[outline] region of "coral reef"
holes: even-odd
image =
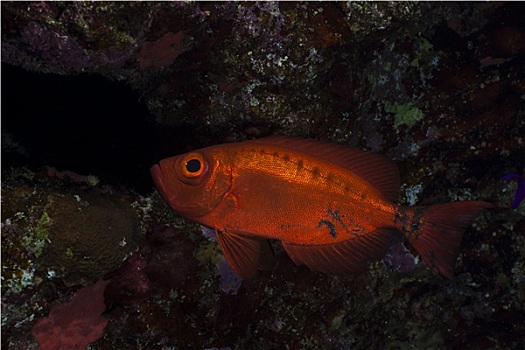
[[[105,274],[118,268],[124,259],[136,249],[142,237],[138,221],[147,219],[148,213],[139,204],[142,200],[138,195],[128,192],[114,190],[107,186],[100,188],[86,185],[84,181],[72,182],[49,176],[49,171],[45,169],[37,173],[21,168],[2,171],[2,314],[3,344],[7,346],[12,342],[5,343],[7,334],[14,339],[23,335],[23,331],[56,300],[69,295],[82,285],[91,285]],[[87,177],[74,174],[79,178],[87,179]],[[70,175],[75,173],[65,171]]]
[[[506,174],[524,174],[525,10],[524,3],[426,2],[153,2],[1,2],[3,74],[16,65],[47,79],[33,91],[30,79],[19,88],[16,77],[5,81],[5,88],[13,90],[10,107],[2,110],[2,156],[2,191],[2,346],[8,349],[36,349],[38,345],[30,330],[35,324],[97,280],[111,280],[104,292],[106,328],[89,345],[91,349],[139,348],[156,349],[318,349],[428,348],[519,349],[525,332],[525,205],[515,205],[519,184],[500,180]],[[217,143],[274,134],[309,137],[382,153],[399,164],[402,181],[400,204],[421,205],[484,198],[497,207],[483,214],[466,230],[453,282],[434,275],[402,241],[392,247],[383,261],[372,263],[368,272],[358,276],[327,276],[294,265],[276,246],[277,264],[273,271],[262,272],[254,281],[239,281],[225,268],[217,243],[204,236],[200,227],[173,214],[154,191],[145,171],[139,176],[128,169],[145,169],[162,158]],[[90,89],[109,94],[98,85],[88,86],[85,79],[66,93],[57,93],[55,83],[88,76],[117,80],[135,90],[152,115],[137,117],[139,108],[125,109],[116,101],[90,94]],[[76,172],[97,175],[98,184]],[[16,153],[29,169],[11,161]],[[103,105],[103,112],[91,111],[90,105]],[[74,161],[87,166],[85,171],[71,165]],[[144,197],[134,192],[132,186],[141,187]],[[97,151],[103,136],[109,141]],[[39,106],[28,112],[24,105]],[[14,129],[12,120],[24,125]],[[80,148],[71,147],[80,138]]]

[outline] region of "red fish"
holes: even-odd
[[[221,249],[232,268],[243,278],[253,278],[258,268],[265,266],[271,261],[268,240],[279,240],[287,253],[296,264],[304,264],[316,271],[339,274],[360,272],[366,268],[369,261],[381,259],[395,236],[402,234],[421,256],[430,268],[437,273],[451,279],[464,230],[479,212],[492,206],[483,200],[414,207],[406,207],[393,203],[398,197],[400,182],[396,165],[382,156],[341,146],[303,139],[280,137],[271,137],[261,139],[213,146],[162,160],[150,170],[157,189],[173,210],[185,217],[215,230]]]

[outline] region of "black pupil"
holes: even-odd
[[[191,173],[198,172],[201,168],[201,162],[197,159],[191,159],[186,163],[186,167],[187,171]]]

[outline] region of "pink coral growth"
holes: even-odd
[[[104,291],[109,281],[100,280],[95,284],[91,286],[79,289],[71,301],[65,304],[52,307],[48,317],[40,320],[33,326],[32,330],[40,345],[40,350],[85,350],[89,344],[100,338],[108,321],[100,315],[107,309],[104,303]]]
[[[56,177],[63,180],[64,179],[69,179],[71,182],[76,183],[84,183],[88,185],[93,186],[95,181],[96,181],[94,177],[86,176],[77,174],[71,171],[66,170],[64,171],[58,171],[56,168],[52,167],[46,167],[47,169],[47,175],[51,177]]]
[[[167,33],[157,40],[153,42],[146,41],[142,43],[139,53],[140,68],[154,67],[158,68],[169,65],[184,51],[183,46],[184,33],[180,31],[176,33]]]

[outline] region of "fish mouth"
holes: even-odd
[[[157,163],[150,168],[150,173],[152,177],[154,184],[158,191],[165,200],[168,200],[167,196],[167,192],[164,183],[162,179],[162,172],[160,167]]]
[[[177,197],[182,191],[180,184],[170,180],[169,172],[163,174],[162,167],[162,160],[160,165],[155,163],[150,169],[150,173],[152,177],[155,187],[160,195],[175,212],[179,213],[186,212],[192,209],[191,207],[187,207],[180,203],[177,199]],[[167,184],[170,187],[166,187]]]

